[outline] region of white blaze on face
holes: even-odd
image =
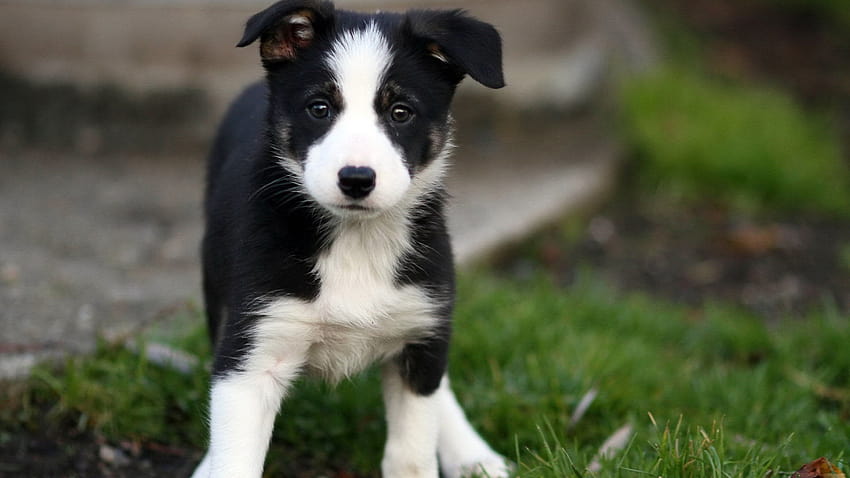
[[[304,180],[307,191],[321,204],[327,206],[344,206],[352,203],[338,188],[338,173],[344,166],[371,167],[376,173],[376,187],[369,196],[357,202],[360,206],[380,210],[391,208],[400,201],[409,187],[411,179],[401,154],[382,129],[374,106],[376,97],[392,58],[392,53],[386,40],[373,23],[362,30],[346,32],[335,42],[327,61],[343,101],[342,108],[329,132],[316,144],[309,149],[304,167]]]

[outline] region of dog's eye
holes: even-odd
[[[321,100],[315,101],[309,104],[307,108],[308,113],[314,118],[319,119],[325,119],[329,117],[331,108],[329,104],[326,101]]]
[[[409,121],[413,116],[413,112],[411,108],[405,105],[401,104],[395,104],[391,109],[390,113],[390,117],[394,122],[399,123],[405,123]]]

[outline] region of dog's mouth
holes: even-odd
[[[337,216],[355,218],[369,218],[380,214],[381,209],[375,207],[371,207],[359,204],[338,204],[326,207]]]
[[[337,206],[342,209],[350,211],[358,211],[367,212],[374,211],[374,208],[372,208],[356,204],[347,204],[349,205],[345,205]]]

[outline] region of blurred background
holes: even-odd
[[[616,294],[639,293],[682,309],[688,320],[700,321],[715,304],[724,304],[770,329],[826,308],[846,322],[850,299],[850,5],[844,0],[337,0],[338,9],[384,10],[461,7],[498,27],[504,38],[507,88],[495,92],[465,81],[456,101],[459,137],[449,189],[455,198],[450,220],[458,259],[466,276],[524,282],[542,280],[561,291],[583,286],[588,276]],[[198,252],[204,159],[218,120],[229,102],[247,84],[263,77],[256,48],[234,49],[245,20],[268,3],[254,0],[0,0],[0,379],[15,383],[16,397],[3,402],[10,429],[39,427],[20,410],[44,410],[44,401],[63,403],[52,422],[62,435],[72,428],[82,437],[68,453],[53,453],[38,476],[64,476],[52,472],[93,442],[92,459],[78,459],[79,476],[145,476],[136,468],[141,455],[154,477],[160,461],[185,473],[199,439],[155,439],[160,432],[120,431],[102,405],[70,399],[63,391],[84,364],[57,375],[38,364],[115,349],[138,350],[141,337],[157,346],[145,359],[189,370],[206,360],[176,348],[174,336],[202,348]],[[32,468],[33,447],[57,447],[55,438],[35,434],[18,444],[18,432],[0,433],[0,448],[16,459],[0,459],[0,474]],[[846,369],[832,385],[841,387],[840,412],[848,411]],[[27,385],[34,366],[48,392]],[[181,406],[198,413],[186,396]],[[165,441],[160,450],[143,447]]]
[[[235,49],[246,18],[265,7],[265,2],[207,0],[71,1],[1,1],[0,63],[2,175],[3,308],[0,342],[16,347],[86,351],[94,346],[96,335],[122,336],[163,311],[199,296],[198,242],[201,234],[200,207],[205,156],[219,119],[229,102],[247,85],[263,77],[256,45]],[[465,82],[456,106],[462,147],[451,182],[457,200],[452,219],[456,252],[462,262],[480,256],[560,216],[566,205],[585,203],[609,184],[621,154],[603,111],[611,106],[614,77],[647,68],[655,62],[655,50],[641,18],[631,5],[614,1],[535,1],[524,7],[513,1],[478,0],[460,5],[497,26],[504,36],[506,73],[511,87],[491,92],[471,81]],[[339,8],[401,10],[417,6],[439,8],[459,5],[441,0],[387,2],[343,0]],[[15,360],[31,360],[28,350]],[[17,373],[18,365],[10,365],[7,374]],[[516,168],[524,170],[518,182]]]

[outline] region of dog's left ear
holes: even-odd
[[[243,47],[249,45],[259,38],[261,42],[260,50],[262,59],[269,62],[282,61],[291,61],[296,59],[300,50],[308,47],[314,42],[319,25],[326,23],[333,15],[334,7],[331,2],[319,0],[282,0],[254,15],[247,21],[243,37],[236,46]]]
[[[493,89],[505,86],[502,67],[502,44],[500,35],[492,25],[478,20],[466,14],[464,10],[421,10],[408,13],[408,26],[412,35],[426,40],[428,53],[442,62],[455,66],[483,85]]]

